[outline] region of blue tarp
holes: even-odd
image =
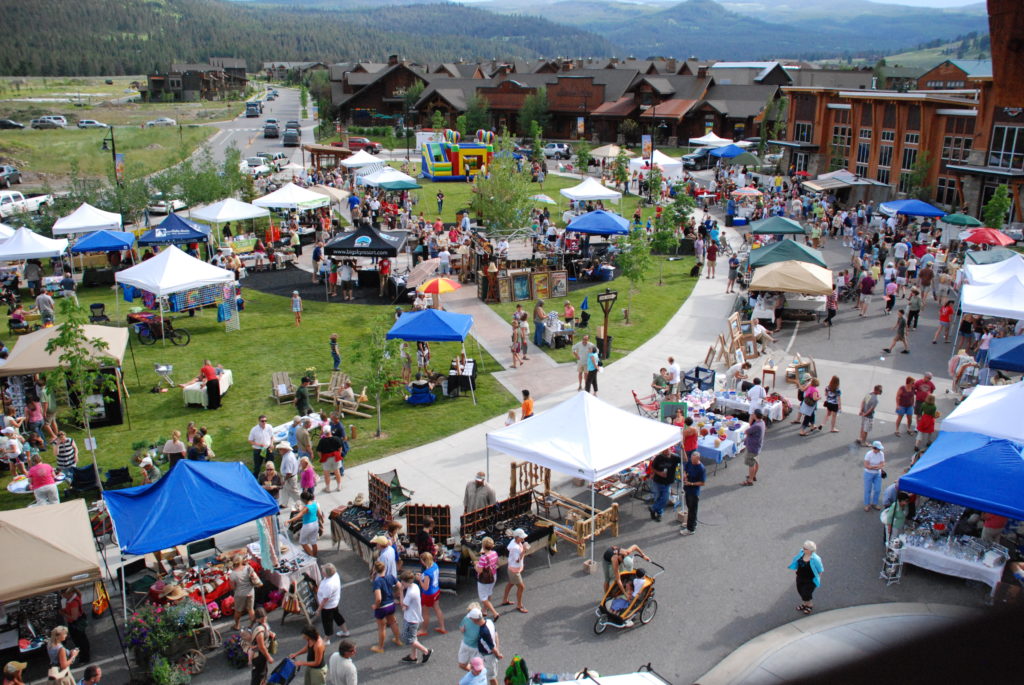
[[[929,217],[941,217],[946,215],[946,212],[920,200],[912,199],[899,200],[883,203],[879,206],[880,211],[887,214],[892,214]]]
[[[182,460],[154,484],[104,492],[104,496],[122,552],[129,554],[144,554],[205,538],[265,516],[277,516],[279,504],[256,480],[247,468],[239,462],[206,462]]]
[[[104,252],[117,251],[131,248],[135,239],[134,233],[106,230],[100,230],[90,234],[77,242],[71,249],[72,253]]]
[[[159,244],[168,244],[198,242],[209,240],[210,228],[193,222],[174,214],[169,214],[159,225],[143,234],[137,241],[140,246]]]
[[[1024,335],[991,339],[988,361],[989,368],[1015,372],[1024,373]]]
[[[725,146],[712,149],[709,153],[711,156],[721,158],[733,158],[743,154],[746,150],[734,144],[730,144]]]
[[[446,341],[464,341],[473,323],[472,315],[452,313],[441,310],[427,309],[418,312],[404,313],[398,319],[386,335],[386,339],[399,339],[409,341],[441,342]]]
[[[629,235],[629,221],[620,215],[604,210],[595,210],[582,215],[572,220],[565,230],[581,233],[599,235]]]
[[[899,489],[1018,520],[1024,520],[1024,450],[1018,443],[967,432],[941,432],[936,440],[909,472],[899,479]]]

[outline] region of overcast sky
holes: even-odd
[[[979,0],[877,0],[889,4],[896,4],[921,7],[940,7],[944,8],[953,7],[957,7],[974,4],[978,4]]]

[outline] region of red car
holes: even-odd
[[[361,150],[365,150],[371,154],[378,154],[384,150],[383,145],[364,137],[349,137],[348,149],[354,152]],[[340,142],[333,142],[332,145],[338,147],[345,147],[344,143]]]

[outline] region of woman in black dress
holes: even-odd
[[[813,610],[813,593],[820,585],[820,577],[823,572],[823,566],[820,558],[816,552],[816,546],[814,542],[808,540],[803,543],[801,551],[795,555],[788,568],[795,571],[796,587],[802,602],[795,609],[809,615]]]

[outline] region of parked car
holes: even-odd
[[[382,144],[364,137],[350,137],[348,148],[354,152],[361,150],[364,150],[371,154],[379,154],[384,149]]]
[[[0,191],[0,218],[7,218],[17,214],[33,212],[39,212],[43,207],[52,203],[53,199],[52,195],[35,195],[25,196],[20,191]]]
[[[278,171],[288,163],[288,157],[285,153],[279,152],[275,153],[267,152],[258,152],[256,156],[263,158],[268,166],[270,166],[273,170]]]
[[[684,168],[692,170],[698,170],[710,168],[716,162],[715,158],[710,156],[710,151],[714,148],[701,148],[697,150],[681,157]]]
[[[25,125],[10,119],[0,119],[0,129],[21,129],[25,128]]]
[[[0,187],[8,188],[13,184],[20,184],[22,180],[20,170],[13,166],[7,165],[0,165]]]
[[[146,122],[146,127],[172,126],[176,126],[177,122],[173,119],[168,117],[162,117]]]
[[[58,129],[65,128],[60,123],[51,119],[43,118],[32,119],[30,123],[31,128],[36,129]]]
[[[167,214],[187,209],[188,205],[184,201],[167,196],[162,193],[155,193],[150,198],[147,208],[150,214]]]
[[[282,137],[282,145],[288,147],[296,147],[300,145],[300,137],[297,129],[286,129]]]
[[[45,115],[39,118],[43,120],[51,121],[57,124],[62,128],[67,126],[68,123],[66,118],[62,115]]]
[[[568,159],[572,156],[572,151],[569,145],[565,143],[549,143],[544,146],[543,151],[545,158],[562,159]]]
[[[245,173],[257,178],[269,175],[273,172],[262,157],[256,156],[247,158],[240,163],[240,170]]]
[[[89,119],[83,119],[78,122],[77,126],[81,129],[92,128],[109,128],[109,125],[95,120]]]
[[[278,138],[280,135],[280,130],[276,123],[268,123],[264,125],[263,132],[263,138]]]

